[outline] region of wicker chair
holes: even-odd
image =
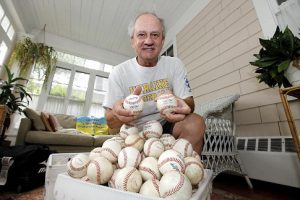
[[[250,188],[253,188],[252,184],[243,166],[238,153],[235,143],[235,127],[233,113],[233,105],[235,101],[239,99],[240,96],[237,94],[216,99],[207,103],[200,104],[196,109],[195,112],[199,114],[205,118],[206,127],[206,131],[204,137],[204,145],[201,157],[206,168],[213,170],[213,179],[219,174],[225,171],[244,176],[246,181]]]

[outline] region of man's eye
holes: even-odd
[[[152,38],[156,39],[160,36],[159,35],[158,33],[154,33],[153,35],[152,33]]]
[[[144,38],[145,36],[145,34],[144,33],[141,33],[137,34],[137,37],[140,38]]]

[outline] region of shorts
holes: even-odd
[[[172,123],[167,121],[163,126],[163,134],[172,134],[175,123]]]

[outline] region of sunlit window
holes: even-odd
[[[11,41],[15,33],[15,31],[12,25],[11,25],[8,30],[7,34],[10,39]]]
[[[8,48],[7,47],[6,43],[3,41],[2,42],[0,46],[0,64],[2,65],[4,61],[5,56]]]
[[[71,99],[80,101],[84,101],[86,97],[86,93],[88,86],[89,78],[89,74],[84,73],[80,72],[76,72],[75,75],[73,84],[72,88]]]
[[[0,6],[0,20],[1,20],[4,14],[4,11],[1,5]]]
[[[101,63],[93,60],[86,59],[84,67],[97,70],[104,70],[100,68]]]
[[[92,116],[99,117],[103,117],[104,115],[104,108],[102,107],[102,103],[104,99],[105,94],[107,93],[108,87],[108,79],[104,77],[96,76],[96,81],[95,79],[93,94],[92,103],[89,111],[89,115]]]
[[[57,67],[54,76],[53,81],[51,86],[50,95],[55,96],[61,97],[65,97],[67,93],[67,90],[70,78],[71,72],[71,70],[67,69],[65,69]]]
[[[8,28],[10,24],[10,22],[7,16],[4,16],[3,21],[2,19],[1,25],[4,31],[7,32]]]
[[[104,69],[104,71],[110,73],[112,70],[113,66],[111,65],[105,64]]]

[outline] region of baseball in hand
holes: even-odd
[[[123,104],[124,109],[131,111],[135,114],[138,114],[143,111],[143,108],[144,104],[143,100],[139,95],[135,95],[131,94],[132,95],[127,96],[124,101]]]
[[[157,107],[160,112],[165,113],[170,113],[174,112],[174,109],[177,105],[177,100],[175,96],[171,93],[170,92],[166,92],[166,93],[159,94],[157,98]]]

